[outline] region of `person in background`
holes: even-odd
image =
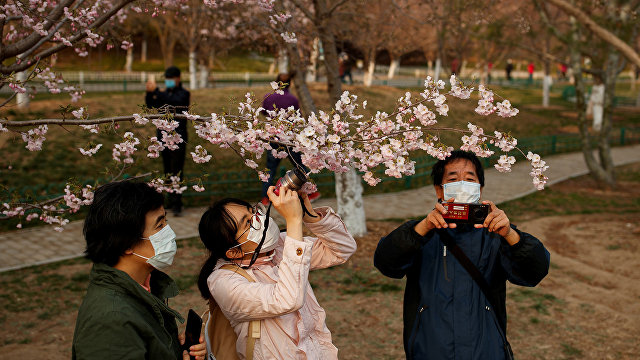
[[[171,66],[165,70],[165,91],[160,91],[153,78],[146,83],[146,94],[145,101],[148,108],[160,109],[160,112],[181,113],[188,110],[190,103],[190,92],[183,88],[180,78],[181,71],[175,66]],[[187,125],[187,120],[183,119],[178,119],[179,127],[175,130],[182,138],[183,142],[178,144],[178,149],[172,150],[166,148],[162,151],[162,155],[164,172],[167,177],[172,176],[177,176],[182,180],[183,174],[188,136]],[[181,194],[169,193],[167,208],[172,210],[174,216],[180,216],[182,211],[183,206]],[[164,143],[162,131],[157,129],[157,138]]]
[[[162,271],[172,264],[177,249],[175,233],[167,223],[162,196],[146,184],[126,181],[106,184],[97,189],[85,220],[83,231],[87,245],[85,254],[93,263],[86,295],[78,312],[72,345],[72,360],[117,359],[178,359],[189,360],[189,354],[200,360],[204,360],[206,346],[202,336],[199,344],[191,346],[188,353],[180,348],[184,341],[184,335],[179,336],[176,321],[184,322],[182,316],[168,306],[168,299],[178,295],[178,288],[175,282]]]
[[[535,66],[533,62],[530,62],[527,67],[527,70],[529,75],[528,80],[528,84],[532,84],[533,82],[533,75],[535,70]]]
[[[534,287],[548,274],[550,254],[537,238],[516,228],[510,221],[506,213],[489,200],[481,201],[490,207],[490,212],[482,224],[458,224],[445,221],[446,210],[440,202],[479,203],[484,183],[483,167],[474,153],[455,150],[447,159],[436,162],[432,171],[434,189],[439,200],[424,219],[408,221],[380,240],[374,255],[374,265],[386,276],[399,279],[407,276],[404,300],[404,346],[407,359],[510,359],[512,354],[506,338],[507,326],[506,301],[506,280],[517,285]],[[487,294],[453,253],[461,250],[488,284]],[[456,250],[444,244],[452,240]]]
[[[505,68],[506,76],[507,80],[511,82],[512,78],[511,74],[514,68],[513,63],[511,59],[507,59],[507,64]]]
[[[289,91],[292,79],[295,75],[282,73],[277,76],[276,81],[281,87],[283,94],[271,93],[264,98],[262,106],[265,110],[263,114],[268,116],[267,110],[272,111],[278,111],[281,109],[287,109],[291,107],[296,110],[299,109],[299,100]],[[267,162],[266,165],[269,172],[269,182],[263,182],[262,193],[262,202],[265,206],[270,202],[267,196],[267,190],[274,182],[277,176],[278,167],[282,159],[273,155],[273,151],[279,152],[286,151],[293,166],[302,168],[306,173],[309,170],[302,164],[301,154],[293,151],[287,147],[283,147],[276,143],[271,143],[272,150],[266,151]],[[322,195],[317,191],[308,195],[309,199],[313,202]]]

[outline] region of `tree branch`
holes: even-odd
[[[94,29],[101,26],[112,17],[126,5],[134,1],[135,0],[124,0],[109,10],[85,29]],[[31,66],[30,61],[26,61],[20,64],[14,64],[10,66],[0,66],[0,73],[8,73],[22,71]],[[47,57],[67,47],[67,46],[63,44],[58,45],[42,51],[34,56],[36,59]],[[73,44],[74,44],[88,36],[85,31],[79,32],[69,40]]]
[[[313,14],[309,11],[308,7],[303,4],[298,0],[291,0],[292,3],[309,19],[312,20],[314,19],[314,14]]]
[[[562,34],[557,27],[553,24],[549,18],[545,7],[544,9],[538,0],[533,0],[534,4],[538,11],[541,18],[546,26],[554,35],[558,40],[565,44],[569,45],[569,39]]]
[[[3,55],[2,60],[18,55],[32,48],[43,36],[34,30],[32,33],[25,38],[11,45],[7,46]],[[43,26],[43,30],[48,31],[60,18],[64,13],[64,8],[70,6],[75,0],[66,0],[61,2],[46,16],[47,20]]]
[[[619,38],[614,34],[599,25],[587,14],[573,5],[563,0],[541,0],[550,3],[554,5],[569,15],[574,17],[595,35],[604,41],[612,45],[624,56],[631,62],[640,67],[640,56],[634,49]]]
[[[327,16],[332,16],[333,12],[338,8],[347,2],[349,0],[340,0],[328,9],[327,14]]]

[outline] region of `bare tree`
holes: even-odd
[[[612,127],[613,103],[617,78],[626,65],[626,60],[620,55],[625,54],[630,60],[634,58],[633,54],[628,54],[619,42],[629,43],[636,39],[640,25],[636,19],[629,15],[629,11],[636,12],[640,9],[640,3],[636,1],[611,1],[600,4],[584,3],[571,5],[570,10],[563,1],[559,9],[570,14],[564,20],[568,25],[562,26],[552,22],[548,14],[549,9],[545,1],[534,0],[542,19],[553,35],[569,47],[576,91],[576,105],[578,113],[578,121],[582,143],[582,148],[586,163],[593,177],[602,184],[608,186],[615,186],[615,176],[610,147],[610,135]],[[586,117],[585,88],[584,74],[590,74],[604,85],[603,119],[601,128],[589,130],[589,124]],[[583,66],[585,58],[591,61],[590,69]],[[597,160],[593,154],[593,150],[597,150]],[[597,30],[593,25],[597,18]],[[554,1],[554,5],[560,2]]]

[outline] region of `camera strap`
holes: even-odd
[[[492,308],[490,311],[492,315],[502,339],[506,358],[508,360],[513,360],[513,353],[510,345],[503,330],[504,329],[498,320],[495,311],[496,307],[494,298],[491,294],[489,285],[483,275],[471,261],[457,244],[451,235],[444,229],[442,230],[437,230],[437,232],[441,241],[455,257],[473,279],[480,288]]]
[[[319,217],[316,215],[312,215],[307,208],[304,203],[304,202],[300,196],[299,198],[303,212],[307,215],[311,217]]]
[[[242,268],[246,269],[250,268],[255,262],[264,243],[267,232],[268,227],[270,223],[270,217],[271,203],[270,203],[266,211],[265,218],[266,219],[265,224],[262,235],[261,240],[256,249],[255,249],[253,254],[249,265]]]

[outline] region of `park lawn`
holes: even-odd
[[[599,189],[590,177],[584,176],[551,186],[547,190],[499,205],[520,228],[539,237],[552,253],[550,273],[537,288],[508,287],[509,338],[519,359],[634,359],[640,357],[640,345],[637,341],[640,321],[640,310],[637,306],[640,290],[638,279],[640,228],[640,163],[617,168],[619,183],[614,190]],[[310,282],[320,303],[327,312],[327,323],[342,359],[403,359],[402,338],[402,300],[405,281],[385,278],[372,266],[372,257],[378,240],[401,223],[396,221],[368,222],[369,234],[357,239],[358,251],[346,264],[333,268],[311,272]],[[90,264],[84,258],[0,273],[0,351],[7,356],[19,354],[23,357],[69,358],[76,313],[86,289]],[[206,308],[205,301],[197,294],[196,275],[204,258],[204,249],[197,238],[179,241],[178,257],[169,272],[179,285],[182,292],[170,305],[185,315],[190,307],[202,313]]]

